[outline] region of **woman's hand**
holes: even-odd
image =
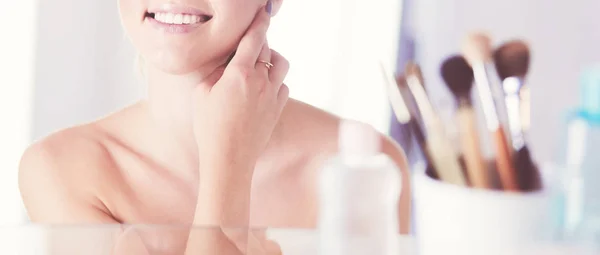
[[[218,79],[213,86],[210,77],[194,91],[194,132],[199,151],[199,163],[200,179],[194,225],[201,225],[233,227],[249,227],[251,182],[256,162],[268,143],[288,98],[288,87],[282,84],[288,70],[288,62],[275,51],[270,50],[266,42],[266,34],[270,20],[266,10],[260,9],[240,42],[235,55],[221,73],[214,74],[212,79]]]
[[[227,67],[212,76],[220,78],[213,86],[209,77],[207,84],[201,84],[194,93],[195,105],[194,127],[195,137],[199,148],[200,160],[202,174],[209,172],[216,168],[235,168],[242,167],[252,171],[256,160],[266,147],[288,97],[288,88],[283,82],[289,67],[288,61],[276,52],[269,49],[266,40],[266,33],[270,22],[270,18],[266,11],[261,8],[240,43],[235,55]],[[264,62],[272,63],[272,68]],[[251,173],[237,173],[242,175]]]

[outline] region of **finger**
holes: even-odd
[[[235,255],[239,255],[243,254],[240,246],[231,238],[233,234],[231,230],[222,229],[218,227],[214,228],[203,228],[192,231],[189,238],[186,249],[187,254],[212,254]]]
[[[264,8],[261,8],[250,26],[242,38],[238,47],[235,55],[232,59],[231,63],[235,65],[247,66],[248,67],[253,67],[257,60],[262,48],[263,44],[266,40],[266,33],[270,23],[270,18]]]
[[[289,62],[281,55],[277,52],[273,50],[271,50],[271,62],[273,65],[269,73],[269,80],[270,80],[272,84],[277,84],[275,85],[280,86],[283,82],[289,70]]]
[[[248,245],[246,250],[246,254],[249,255],[267,255],[266,250],[263,244],[264,240],[264,239],[259,238],[255,235],[254,234],[250,234],[248,238]]]
[[[279,89],[277,96],[277,101],[280,109],[283,110],[289,98],[289,89],[287,85],[283,84],[282,84]]]
[[[196,87],[196,92],[202,94],[206,94],[210,92],[214,85],[223,75],[225,68],[224,66],[220,67],[219,67],[201,81]]]
[[[247,230],[246,229],[230,228],[223,228],[222,230],[224,234],[229,240],[238,250],[243,252],[246,251],[250,237],[251,233]]]
[[[256,63],[255,64],[255,68],[266,75],[268,75],[269,71],[271,68],[270,66],[269,68],[265,62],[271,63],[271,51],[269,47],[267,42],[265,41]]]

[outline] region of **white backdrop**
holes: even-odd
[[[35,26],[37,18],[34,0],[21,0],[19,1],[3,1],[0,11],[0,29],[2,36],[0,42],[0,83],[1,89],[0,100],[0,161],[0,223],[15,223],[24,220],[20,199],[18,195],[17,172],[18,159],[29,142],[32,128],[32,112],[35,54],[34,50],[35,44]],[[15,25],[18,20],[19,26]]]

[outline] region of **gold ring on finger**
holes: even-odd
[[[271,62],[260,60],[258,60],[258,63],[261,63],[265,65],[268,70],[269,70],[274,66]]]

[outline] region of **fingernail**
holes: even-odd
[[[266,11],[270,16],[272,12],[272,0],[268,0],[266,5],[265,8]]]

